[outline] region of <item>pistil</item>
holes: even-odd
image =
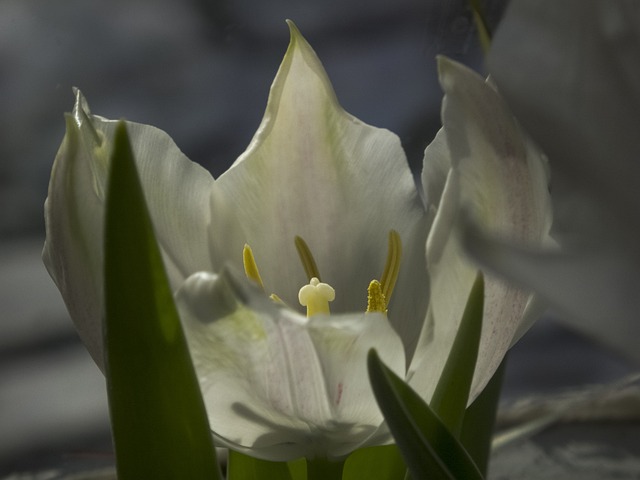
[[[319,314],[330,314],[329,303],[335,299],[335,290],[328,284],[320,282],[316,276],[310,279],[310,283],[302,287],[299,292],[298,298],[301,305],[307,307],[307,316],[309,317]]]

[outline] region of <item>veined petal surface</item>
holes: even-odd
[[[304,456],[339,457],[349,453],[375,433],[382,419],[369,384],[365,359],[370,348],[375,348],[390,368],[402,375],[405,369],[405,356],[402,342],[389,323],[385,315],[380,313],[305,317],[283,306],[274,304],[263,294],[227,272],[220,276],[201,272],[190,277],[177,293],[176,298],[209,414],[210,425],[220,443],[261,458],[282,461]]]
[[[61,292],[71,316],[83,341],[97,364],[102,368],[102,301],[104,196],[113,136],[116,123],[91,114],[83,95],[76,90],[76,102],[72,114],[66,116],[67,132],[54,162],[45,208],[46,240],[43,252],[44,263]],[[213,180],[208,171],[186,159],[167,134],[153,127],[127,121],[127,126],[147,202],[172,284],[176,289],[187,276],[198,270],[210,268],[207,240],[208,198]]]
[[[291,22],[291,43],[273,84],[263,121],[246,152],[216,181],[211,199],[211,246],[214,263],[219,264],[226,260],[240,268],[242,247],[247,242],[253,249],[266,289],[277,294],[289,305],[296,307],[298,289],[308,281],[295,252],[294,237],[299,234],[307,243],[317,262],[322,279],[336,289],[336,298],[331,307],[333,312],[365,311],[366,305],[366,290],[370,280],[380,277],[384,268],[389,230],[394,229],[400,234],[405,252],[398,281],[389,311],[389,317],[412,352],[426,309],[428,287],[423,252],[427,229],[423,206],[398,138],[392,132],[366,125],[340,108],[328,78],[315,53]]]
[[[524,135],[504,102],[492,86],[466,67],[444,58],[439,58],[440,82],[445,92],[442,112],[443,130],[425,153],[425,176],[431,172],[437,179],[423,178],[428,204],[438,209],[427,243],[427,261],[431,284],[431,298],[427,319],[409,375],[416,389],[430,398],[448,356],[478,268],[467,256],[460,241],[463,224],[470,222],[487,232],[514,241],[537,245],[547,236],[550,220],[550,210],[545,161],[543,156]],[[486,277],[484,317],[480,348],[470,396],[471,402],[490,379],[516,335],[520,333],[521,323],[529,298],[529,294],[491,277]],[[440,187],[447,163],[451,165],[444,187]]]

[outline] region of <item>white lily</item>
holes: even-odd
[[[638,286],[640,282],[640,192],[638,188],[640,174],[640,2],[621,0],[602,1],[595,0],[513,0],[495,37],[489,60],[489,67],[505,97],[523,125],[549,156],[555,184],[554,197],[556,215],[554,234],[563,248],[562,252],[547,250],[528,250],[495,242],[483,235],[472,235],[470,247],[477,259],[511,279],[537,292],[562,313],[562,320],[638,360],[640,356],[636,341],[640,334]]]
[[[395,372],[410,377],[413,386],[428,400],[444,365],[477,269],[462,253],[457,227],[463,211],[493,233],[537,245],[547,233],[549,217],[544,159],[523,136],[498,94],[475,73],[448,59],[439,59],[441,83],[446,94],[443,110],[443,129],[425,153],[423,178],[425,203],[416,187],[398,138],[389,131],[368,126],[341,109],[319,59],[291,22],[291,42],[271,90],[264,119],[246,152],[217,180],[184,157],[163,131],[129,122],[128,126],[142,183],[202,388],[212,430],[220,444],[266,459],[286,460],[304,456],[342,457],[358,447],[391,441],[369,386],[365,354],[373,347]],[[47,235],[43,259],[63,295],[82,338],[100,366],[103,361],[101,332],[102,290],[101,284],[103,193],[114,122],[92,115],[79,92],[74,111],[67,119],[67,134],[55,162],[46,207]],[[488,382],[508,348],[528,324],[524,314],[530,296],[490,278],[487,282],[485,320],[470,402]],[[223,270],[233,272],[244,268],[248,277],[264,289]],[[390,273],[380,278],[386,263]],[[306,316],[297,301],[308,306]]]

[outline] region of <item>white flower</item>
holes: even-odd
[[[640,334],[638,286],[640,282],[640,200],[640,136],[640,2],[621,0],[601,1],[595,0],[513,0],[496,35],[488,64],[502,92],[527,130],[549,156],[553,181],[555,214],[554,233],[563,251],[534,251],[506,245],[481,235],[472,235],[471,251],[479,260],[522,285],[533,289],[562,312],[561,320],[618,348],[629,356],[640,359],[637,343]]]
[[[424,154],[424,193],[417,190],[398,138],[391,132],[366,125],[340,108],[320,61],[291,23],[291,43],[272,87],[264,119],[246,152],[217,180],[182,155],[166,134],[148,126],[128,123],[138,168],[203,392],[212,430],[220,443],[265,459],[282,460],[305,456],[342,457],[360,446],[390,441],[370,388],[365,357],[372,346],[393,370],[409,377],[413,386],[429,400],[445,362],[477,270],[461,251],[457,226],[464,215],[493,233],[537,245],[545,237],[549,220],[545,170],[543,158],[524,137],[497,92],[472,71],[447,59],[439,59],[440,79],[446,94],[443,110],[444,128]],[[79,92],[73,114],[67,118],[67,134],[55,162],[46,206],[47,236],[44,261],[61,291],[80,334],[99,365],[103,363],[101,332],[102,290],[101,285],[103,194],[114,122],[90,114]],[[471,395],[474,399],[494,373],[508,347],[528,324],[522,319],[530,296],[491,278],[487,282],[484,331]],[[245,267],[250,281],[236,274]],[[309,316],[304,315],[298,300],[307,305]],[[381,279],[386,262],[391,272]]]

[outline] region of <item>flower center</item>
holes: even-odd
[[[301,305],[307,307],[307,316],[330,313],[329,303],[335,299],[335,290],[329,284],[322,282],[316,262],[306,242],[297,235],[294,240],[302,265],[309,280],[309,284],[302,286],[297,297]],[[389,240],[386,264],[382,275],[379,281],[374,279],[370,283],[367,290],[367,313],[377,312],[386,313],[390,299],[396,284],[399,272],[402,253],[401,239],[397,231],[391,230],[389,234]],[[246,276],[264,290],[264,286],[252,251],[249,245],[245,244],[243,251],[243,263]],[[279,297],[272,293],[271,298],[275,301],[282,303]]]

